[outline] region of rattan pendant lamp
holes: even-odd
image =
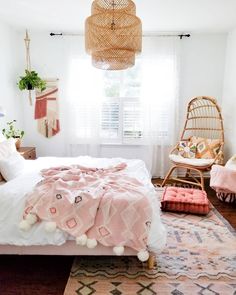
[[[86,19],[85,28],[85,44],[86,50],[92,57],[92,64],[97,68],[107,70],[122,70],[131,67],[135,64],[135,54],[140,53],[142,46],[142,27],[141,20],[136,15],[136,8],[134,2],[130,0],[93,0],[91,11],[91,16]]]

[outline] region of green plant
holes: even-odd
[[[7,122],[8,128],[6,129],[7,128],[2,129],[2,133],[7,139],[12,138],[17,138],[21,139],[24,136],[25,132],[23,130],[15,129],[15,126],[16,120],[14,120],[10,122]]]
[[[18,82],[18,86],[20,90],[31,90],[35,88],[40,89],[38,90],[42,91],[46,89],[46,82],[39,77],[37,72],[33,71],[25,70],[25,76],[20,76],[20,81]]]

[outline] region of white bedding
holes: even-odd
[[[24,172],[16,178],[0,186],[0,244],[17,245],[21,246],[36,245],[60,245],[66,242],[70,237],[58,229],[52,233],[47,233],[44,229],[44,221],[36,225],[28,232],[20,231],[18,227],[19,223],[22,219],[22,215],[25,203],[25,194],[31,191],[36,183],[41,180],[40,169],[63,165],[78,164],[89,167],[106,167],[115,165],[122,162],[126,162],[127,164],[126,173],[142,182],[150,191],[149,197],[152,203],[153,213],[152,223],[148,240],[148,246],[150,251],[157,253],[165,247],[166,239],[166,231],[160,220],[160,206],[155,193],[153,185],[151,183],[149,174],[143,161],[139,160],[127,160],[119,158],[108,159],[106,158],[94,158],[86,156],[71,158],[45,157],[35,160],[27,160],[25,166]]]

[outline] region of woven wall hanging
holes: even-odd
[[[140,53],[142,48],[142,27],[141,20],[136,15],[136,8],[134,2],[130,0],[94,0],[91,9],[91,16],[86,19],[85,28],[85,44],[86,50],[92,57],[92,64],[99,69],[110,70],[122,70],[131,67],[135,64],[135,54]]]

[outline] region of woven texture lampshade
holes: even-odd
[[[136,15],[136,8],[134,2],[130,0],[96,0],[92,3],[92,7],[91,9],[92,15],[87,18],[85,25],[85,42],[86,50],[92,57],[92,62],[95,67],[108,70],[120,70],[129,68],[135,64],[135,54],[141,52],[142,44],[142,27],[140,19]]]

